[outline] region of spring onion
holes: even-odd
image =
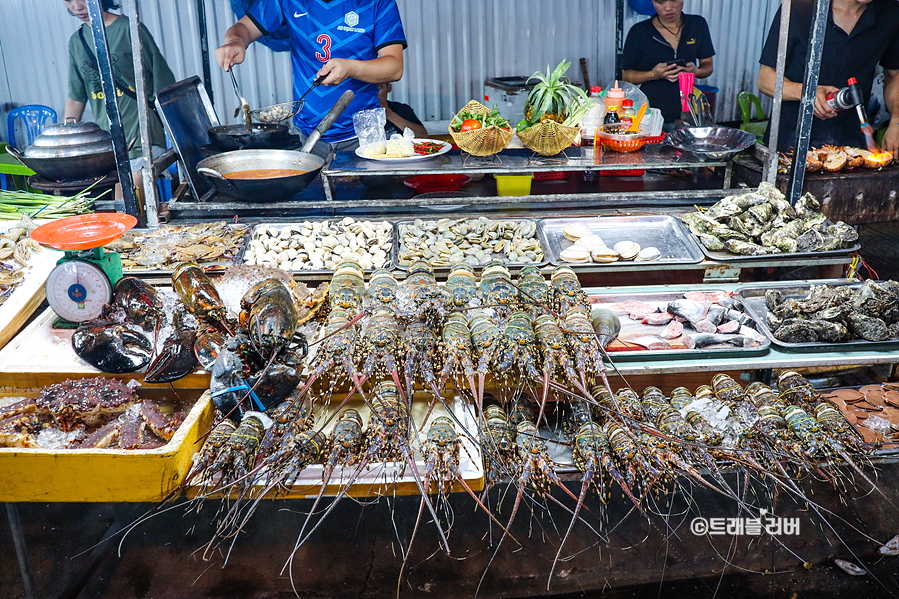
[[[70,197],[50,195],[25,191],[0,191],[0,220],[20,220],[23,214],[27,214],[33,218],[39,214],[39,218],[50,219],[60,218],[90,212],[95,199],[87,196],[88,188],[74,196]]]

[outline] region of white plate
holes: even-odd
[[[430,192],[416,195],[414,198],[442,198],[457,197],[461,198],[466,197],[472,197],[471,194],[459,191],[453,192]],[[448,204],[446,205],[425,205],[420,207],[424,209],[443,211],[460,210],[469,206],[469,204],[455,205]]]
[[[356,155],[363,158],[380,162],[397,163],[402,163],[413,162],[430,159],[447,153],[452,148],[452,144],[440,140],[421,138],[415,138],[413,142],[430,142],[443,144],[443,147],[434,154],[426,155],[414,155],[410,157],[402,158],[393,158],[371,157],[364,156],[361,152],[361,147],[355,150]]]

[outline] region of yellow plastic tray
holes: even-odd
[[[177,488],[190,469],[192,456],[202,444],[199,440],[209,428],[214,414],[214,408],[208,391],[181,389],[178,395],[187,399],[191,390],[193,398],[199,398],[182,425],[167,444],[159,448],[147,450],[96,449],[79,449],[0,448],[0,502],[145,502],[160,501]],[[37,396],[35,389],[4,389],[2,396]],[[153,397],[158,390],[139,388],[137,393],[143,397]]]

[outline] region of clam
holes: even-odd
[[[615,250],[607,247],[603,247],[601,248],[596,248],[591,251],[591,256],[594,262],[601,263],[611,263],[619,260],[620,256]]]
[[[606,247],[606,245],[600,236],[596,234],[590,234],[583,237],[578,240],[577,243],[592,249]]]
[[[639,253],[641,249],[638,243],[631,241],[622,241],[615,244],[613,248],[620,256],[622,260],[633,260]]]
[[[652,247],[648,247],[639,251],[635,259],[637,261],[655,261],[661,259],[661,254],[658,248]]]
[[[568,239],[572,241],[578,241],[580,238],[585,237],[591,234],[590,229],[585,225],[581,223],[571,223],[563,227],[563,235]]]
[[[578,244],[575,244],[560,252],[560,258],[564,261],[570,263],[585,263],[590,261],[591,257],[591,252],[589,248]]]

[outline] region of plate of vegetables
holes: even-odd
[[[412,162],[429,159],[442,155],[448,152],[452,149],[452,144],[441,140],[421,138],[414,138],[413,143],[414,155],[406,157],[391,157],[388,155],[382,155],[366,156],[360,152],[361,148],[356,148],[355,153],[359,157],[382,162],[401,163]]]

